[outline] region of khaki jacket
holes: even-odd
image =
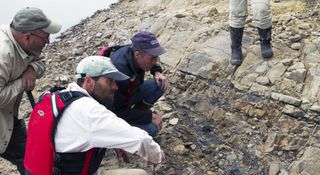
[[[18,117],[19,107],[24,90],[22,87],[22,82],[21,77],[23,73],[29,65],[33,67],[36,72],[38,79],[42,76],[45,70],[45,63],[37,57],[32,56],[28,56],[22,48],[18,44],[14,38],[11,32],[9,25],[0,27],[0,153],[3,153],[6,149],[11,137],[13,126],[14,117]]]

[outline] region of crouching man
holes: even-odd
[[[71,83],[67,89],[54,94],[50,93],[44,94],[41,101],[37,103],[31,115],[28,130],[27,143],[25,157],[25,162],[26,174],[32,175],[43,174],[75,175],[76,174],[96,174],[105,152],[105,149],[121,149],[131,153],[136,153],[146,160],[156,164],[160,163],[164,158],[163,152],[158,145],[147,132],[136,127],[133,127],[105,107],[106,104],[112,104],[114,93],[118,88],[115,81],[122,81],[128,79],[126,75],[120,72],[114,67],[109,58],[100,56],[90,56],[85,58],[78,64],[76,72],[77,83]],[[129,174],[131,175],[138,174],[142,175],[147,173],[143,170],[137,169],[117,169],[98,174]],[[48,106],[51,106],[48,111]],[[46,105],[42,103],[49,103]]]

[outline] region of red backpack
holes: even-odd
[[[24,160],[24,164],[26,171],[33,175],[46,175],[61,174],[60,170],[56,168],[55,163],[58,157],[55,151],[54,138],[57,125],[65,109],[74,101],[78,99],[87,96],[81,92],[73,91],[67,91],[61,92],[56,89],[51,91],[50,91],[43,94],[38,103],[36,103],[32,112],[28,126],[28,130],[25,156]],[[88,174],[89,164],[93,153],[90,149],[86,154],[85,161],[87,163],[84,163],[81,174]]]
[[[98,56],[112,57],[110,56],[117,50],[123,47],[124,46],[126,45],[118,45],[110,46],[107,44],[105,44],[102,49],[98,52]]]

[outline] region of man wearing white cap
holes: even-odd
[[[85,95],[84,97],[77,99],[64,109],[56,128],[57,128],[53,139],[56,153],[53,159],[50,153],[46,155],[41,153],[39,149],[39,145],[47,145],[46,141],[46,135],[36,133],[43,131],[41,128],[44,116],[39,115],[37,110],[33,111],[29,122],[27,143],[25,159],[25,167],[27,171],[26,175],[49,174],[54,169],[55,174],[86,174],[90,175],[94,174],[121,175],[127,174],[132,175],[146,175],[145,171],[141,169],[121,169],[111,170],[104,172],[97,172],[100,164],[105,152],[105,148],[110,149],[122,149],[128,152],[138,154],[146,160],[158,164],[165,158],[163,152],[158,145],[147,132],[136,127],[131,126],[125,121],[118,117],[104,106],[109,103],[112,104],[114,93],[118,88],[116,82],[117,81],[127,80],[129,77],[117,70],[111,62],[110,58],[99,56],[89,56],[80,61],[77,67],[76,73],[77,83],[71,83],[66,90],[59,93],[67,92],[72,93],[79,92]],[[54,165],[41,160],[54,160]],[[93,155],[89,160],[87,157],[93,149]],[[51,139],[47,139],[47,142],[51,142]],[[42,131],[35,130],[37,128]],[[47,171],[43,171],[44,167]]]
[[[16,13],[10,25],[2,25],[0,28],[0,156],[6,159],[17,166],[18,171],[22,174],[24,174],[23,162],[25,149],[26,135],[26,130],[23,118],[18,120],[18,113],[19,107],[22,97],[24,91],[30,91],[34,89],[36,80],[42,76],[45,70],[45,65],[39,57],[43,48],[49,41],[49,35],[60,31],[61,25],[54,22],[47,18],[45,14],[38,8],[27,7],[20,10]]]

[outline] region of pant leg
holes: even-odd
[[[12,135],[7,148],[5,152],[2,154],[0,156],[9,161],[13,164],[17,166],[17,170],[21,173],[20,174],[24,175],[25,172],[23,162],[24,164],[24,157],[26,142],[26,130],[25,123],[23,119],[19,119],[15,118],[14,121],[14,126],[13,130]]]
[[[266,29],[272,26],[272,13],[270,5],[270,0],[252,0],[252,4],[253,16],[255,22],[258,28],[262,29]]]
[[[146,131],[150,136],[155,137],[157,135],[158,131],[158,128],[157,127],[154,123],[150,122],[152,123],[141,125],[132,125]]]
[[[231,27],[238,28],[243,28],[245,24],[245,21],[248,15],[247,8],[247,0],[229,0],[229,24]]]
[[[164,93],[158,85],[155,79],[149,79],[145,81],[144,82],[140,87],[139,90],[135,96],[133,102],[135,104],[143,100],[145,102],[149,104],[154,104]]]

